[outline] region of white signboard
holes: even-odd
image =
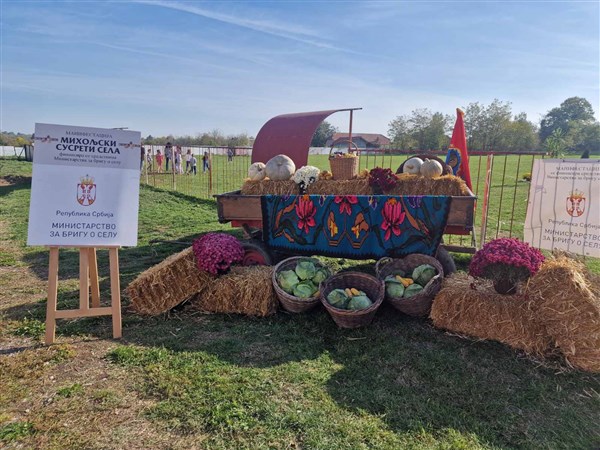
[[[137,242],[137,228],[138,220],[141,137],[139,132],[118,130],[43,124],[35,124],[35,147],[27,245],[61,246],[135,246]]]
[[[600,160],[588,159],[578,159],[574,160],[536,160],[533,168],[524,234],[525,241],[538,248],[550,250],[557,249],[588,256],[600,257]]]

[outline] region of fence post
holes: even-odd
[[[482,226],[480,244],[480,248],[484,245],[486,236],[487,221],[487,217],[489,206],[489,198],[492,175],[493,161],[493,154],[488,154],[487,159],[487,164],[485,182],[484,195],[482,209]]]
[[[209,148],[208,158],[208,162],[209,182],[209,199],[211,195],[212,197],[213,181],[212,175],[213,171],[212,149],[212,147],[210,150]]]

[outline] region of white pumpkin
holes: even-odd
[[[270,159],[266,164],[265,171],[266,169],[266,175],[269,179],[278,181],[283,180],[289,180],[295,172],[295,165],[291,158],[285,155],[281,154]]]
[[[441,176],[443,172],[443,167],[438,161],[434,160],[429,160],[427,157],[421,166],[420,170],[420,174],[428,178],[435,178]]]
[[[415,174],[417,175],[420,174],[420,170],[423,163],[423,160],[417,157],[413,157],[413,158],[408,159],[404,164],[402,171],[402,173]]]
[[[266,174],[265,168],[265,164],[261,162],[256,162],[252,164],[251,164],[248,170],[248,176],[251,180],[255,181],[259,181],[265,178]]]

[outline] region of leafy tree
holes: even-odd
[[[514,152],[525,151],[532,151],[538,148],[539,142],[536,126],[531,122],[527,120],[527,115],[524,113],[519,113],[507,126],[506,131],[506,135],[503,141],[505,150]]]
[[[337,128],[333,126],[327,121],[323,121],[319,126],[315,132],[312,138],[310,146],[313,147],[325,147],[326,143],[338,130]]]
[[[507,132],[512,116],[510,102],[504,103],[497,99],[494,99],[492,103],[485,109],[485,119],[484,123],[487,148],[485,150],[493,151],[505,148],[505,141],[508,133]]]
[[[412,149],[413,147],[421,151],[441,149],[448,144],[448,137],[446,134],[451,119],[439,112],[433,113],[427,108],[413,110],[410,116],[398,116],[389,123],[389,128],[388,132],[395,147],[403,149]]]
[[[568,132],[565,138],[567,145],[567,149],[571,152],[583,153],[587,151],[592,154],[596,155],[600,154],[600,122],[596,121],[592,122],[577,121],[572,123]]]
[[[571,97],[562,102],[559,107],[551,109],[543,118],[540,125],[540,139],[543,143],[556,129],[561,129],[563,133],[568,134],[571,128],[575,123],[580,122],[588,123],[594,121],[594,111],[589,101],[580,97]]]
[[[392,143],[393,148],[402,149],[409,149],[413,148],[415,144],[411,134],[410,125],[406,116],[398,116],[389,123],[388,135]]]
[[[565,140],[565,133],[560,128],[556,128],[552,133],[545,141],[545,146],[550,157],[553,158],[558,158],[563,156],[566,145]]]

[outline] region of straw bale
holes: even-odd
[[[191,246],[182,252],[172,255],[158,264],[143,272],[125,288],[132,302],[132,306],[138,313],[148,315],[158,315],[171,309],[197,293],[210,284],[212,276],[206,272],[198,270],[192,248]]]
[[[396,187],[391,192],[392,195],[438,195],[465,196],[469,195],[469,191],[465,182],[459,177],[452,175],[447,175],[435,178],[430,178],[412,174],[399,174]]]
[[[275,313],[277,308],[277,299],[272,284],[272,266],[234,266],[228,274],[215,278],[213,282],[190,302],[192,308],[203,312],[243,314],[253,316],[264,317]]]
[[[476,280],[463,273],[456,273],[444,279],[442,288],[434,300],[430,316],[435,326],[457,333],[479,338],[499,341],[512,347],[539,356],[550,354],[553,349],[552,340],[544,326],[536,320],[536,313],[533,309],[534,305],[524,294],[504,295],[496,293],[491,282],[484,280]]]
[[[291,180],[279,181],[278,181],[268,179],[256,181],[250,180],[245,181],[241,189],[241,194],[246,195],[292,195],[298,193],[298,188],[295,182]]]
[[[571,365],[584,370],[595,372],[600,372],[600,280],[588,272],[584,264],[564,255],[560,255],[546,260],[536,275],[530,279],[527,289],[530,295],[535,298],[537,312],[555,341],[565,358]]]
[[[309,186],[308,191],[310,194],[319,195],[372,195],[372,191],[366,179],[360,179],[345,180],[320,180]]]
[[[470,195],[465,182],[460,178],[452,175],[448,175],[432,179],[421,176],[408,174],[400,174],[398,178],[397,186],[388,194],[393,195],[440,195],[463,196]],[[349,180],[319,180],[308,187],[308,193],[316,195],[372,195],[373,192],[366,179],[360,178]],[[292,180],[282,181],[264,180],[256,181],[246,180],[241,189],[242,195],[277,195],[298,194],[298,188]]]

